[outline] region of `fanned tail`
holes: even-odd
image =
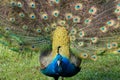
[[[36,1],[38,0],[5,0],[0,3],[0,31],[0,35],[3,39],[4,40],[0,41],[1,43],[6,45],[8,44],[13,46],[17,44],[18,44],[22,45],[22,49],[27,47],[32,48],[33,51],[37,46],[37,50],[41,49],[40,45],[50,45],[51,47],[52,41],[52,37],[53,33],[57,26],[65,27],[68,32],[68,34],[70,38],[70,52],[80,58],[89,58],[93,60],[97,60],[96,53],[103,51],[102,52],[116,49],[119,47],[120,39],[120,1],[118,0],[89,0],[45,0],[47,1],[42,0]],[[5,42],[8,41],[8,43]]]

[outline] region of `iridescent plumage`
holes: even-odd
[[[74,65],[74,68],[80,66],[81,60],[82,59],[91,59],[95,61],[97,58],[97,53],[113,50],[115,50],[115,52],[119,53],[119,49],[118,49],[120,41],[120,1],[118,0],[4,0],[2,1],[0,0],[0,42],[4,45],[9,46],[12,50],[21,52],[32,51],[40,52],[40,57],[41,69],[49,68],[49,66],[52,61],[55,65],[59,65],[55,61],[57,58],[59,63],[59,58],[57,57],[61,56],[61,57],[66,60],[60,60],[61,63],[61,61],[71,65],[70,69],[71,68],[73,67],[72,64]],[[62,76],[58,70],[59,75],[57,75],[57,77],[61,76],[64,77],[68,75],[66,72],[62,72],[66,74]],[[57,52],[60,45],[62,47],[59,49],[59,53]],[[62,68],[66,68],[66,65],[63,65]],[[43,71],[43,73],[47,74],[47,73]],[[53,76],[55,77],[56,71],[55,73]],[[76,70],[75,74],[78,71]],[[71,71],[69,74],[72,73]],[[59,67],[56,68],[59,69]]]

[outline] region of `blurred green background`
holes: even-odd
[[[0,45],[0,80],[53,80],[53,78],[47,77],[40,73],[39,68],[40,70],[39,59],[39,53],[32,52],[24,53],[17,53],[10,50],[7,47]],[[81,65],[82,69],[78,74],[73,77],[69,78],[65,78],[65,80],[120,80],[120,54],[106,54],[102,56],[99,56],[97,61],[83,60]],[[60,78],[59,80],[61,80]]]

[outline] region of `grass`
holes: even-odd
[[[45,76],[39,72],[39,53],[33,53],[22,54],[16,53],[12,51],[7,48],[0,45],[0,80],[52,80],[54,79],[46,76]],[[98,60],[94,62],[93,61],[83,60],[82,65],[81,64],[82,70],[78,74],[73,77],[69,78],[65,78],[65,80],[120,80],[120,56],[118,53],[117,55],[113,54],[109,54],[107,55],[101,56],[100,55]],[[31,55],[32,54],[32,57]]]

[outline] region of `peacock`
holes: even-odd
[[[62,80],[66,77],[71,77],[77,74],[81,69],[81,67],[80,67],[82,59],[90,59],[94,61],[96,61],[98,57],[97,56],[98,53],[102,53],[108,51],[115,50],[120,53],[119,47],[120,41],[120,0],[0,0],[0,43],[4,45],[9,47],[10,49],[21,53],[24,52],[31,51],[35,51],[36,53],[40,53],[39,59],[40,63],[40,72],[46,75],[54,78],[54,80],[58,80],[60,76],[61,78],[62,76]]]

